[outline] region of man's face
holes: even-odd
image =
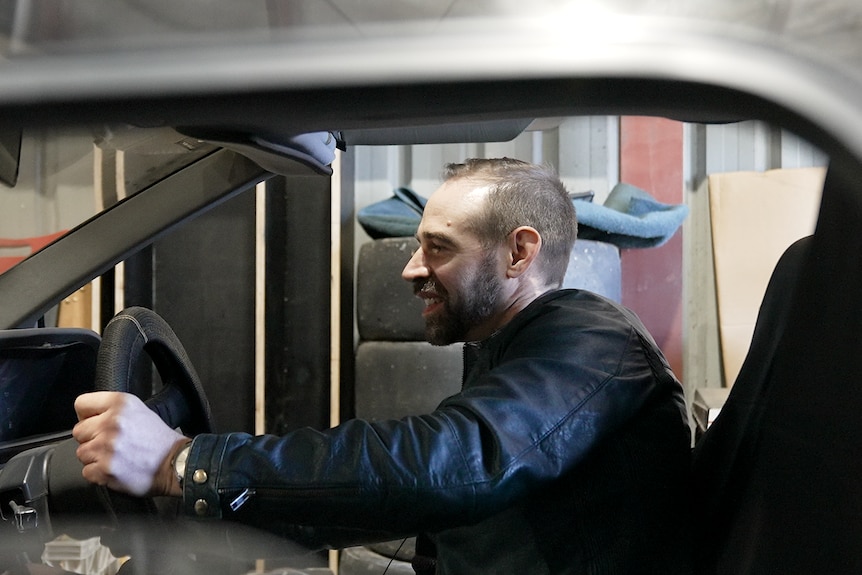
[[[467,221],[481,204],[486,192],[473,181],[459,179],[447,182],[429,198],[417,234],[420,246],[402,272],[402,277],[413,283],[414,291],[426,304],[423,314],[426,326],[426,337],[433,345],[447,345],[454,342],[484,339],[493,333],[500,310],[503,291],[500,251],[496,249],[486,250],[467,227]]]

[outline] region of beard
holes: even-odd
[[[471,329],[489,319],[496,310],[502,288],[501,283],[496,274],[495,260],[489,257],[483,259],[481,264],[470,277],[463,278],[453,293],[456,297],[452,298],[449,291],[437,284],[437,289],[444,302],[439,312],[425,317],[425,333],[427,341],[433,345],[442,346],[465,340]]]

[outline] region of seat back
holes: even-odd
[[[762,303],[749,351],[720,415],[695,446],[693,460],[694,558],[697,573],[741,575],[767,573],[862,573],[859,542],[862,537],[862,355],[862,282],[862,238],[858,232],[862,217],[862,203],[854,177],[837,177],[833,170],[827,176],[816,233],[792,245],[777,263]]]

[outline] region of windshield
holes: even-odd
[[[21,138],[17,178],[14,187],[7,184],[0,185],[0,211],[3,215],[0,224],[0,272],[4,272],[23,259],[96,213],[97,209],[94,180],[94,148],[92,138],[81,134],[40,131]]]

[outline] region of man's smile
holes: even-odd
[[[445,298],[438,291],[437,284],[432,280],[416,284],[415,295],[423,301],[425,305],[422,316],[426,316],[434,312],[444,304]]]

